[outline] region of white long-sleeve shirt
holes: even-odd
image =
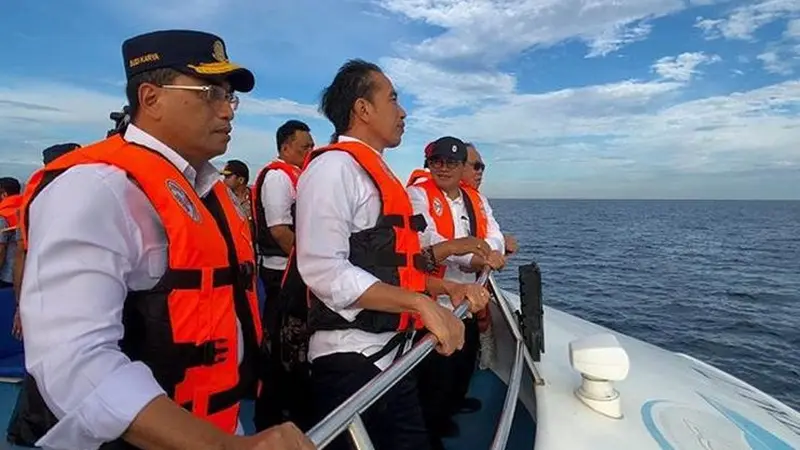
[[[122,311],[128,290],[149,290],[159,281],[167,267],[167,244],[165,231],[157,213],[143,192],[117,167],[101,164],[75,166],[64,172],[41,191],[30,208],[29,243],[21,294],[20,312],[25,335],[26,368],[36,380],[44,401],[60,421],[36,444],[47,449],[93,449],[120,436],[140,411],[155,397],[164,393],[145,364],[132,361],[121,352],[118,343],[123,336]],[[126,140],[143,145],[162,154],[178,168],[201,197],[208,194],[219,176],[213,165],[207,163],[197,171],[177,153],[131,124],[125,135]],[[238,354],[241,362],[243,349],[240,344]]]
[[[367,271],[352,264],[349,260],[349,239],[352,234],[375,226],[381,211],[380,193],[367,173],[350,155],[342,151],[329,151],[315,158],[305,169],[298,182],[296,210],[296,249],[298,269],[305,283],[326,306],[347,320],[353,321],[361,309],[351,306],[369,287],[380,281]],[[395,333],[389,332],[375,334],[355,329],[316,332],[311,336],[308,357],[311,361],[319,357],[336,353],[355,352],[370,356],[384,347]],[[375,364],[382,370],[390,364],[396,353],[391,352]],[[352,137],[340,136],[339,141],[355,141]]]

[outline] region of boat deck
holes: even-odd
[[[477,371],[471,385],[470,396],[478,398],[483,402],[483,408],[478,413],[456,416],[456,422],[460,425],[461,433],[459,437],[446,440],[445,443],[448,450],[465,450],[488,449],[492,441],[496,424],[501,412],[506,391],[506,386],[492,371]],[[523,405],[518,403],[506,450],[533,450],[535,428],[532,419]],[[0,421],[4,435],[19,392],[19,386],[14,383],[0,383]],[[254,432],[251,418],[253,413],[252,402],[247,402],[243,409],[243,424],[248,435]],[[12,446],[6,442],[4,436],[0,443],[0,450],[18,450],[24,447]]]

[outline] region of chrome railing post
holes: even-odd
[[[375,450],[362,419],[360,415],[356,415],[353,420],[347,427],[356,450]]]

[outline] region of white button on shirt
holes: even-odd
[[[427,194],[424,188],[420,186],[412,185],[407,190],[416,214],[423,214],[429,227],[420,236],[422,247],[429,246],[447,240],[436,231],[435,221],[431,218]],[[476,273],[465,272],[462,268],[470,265],[472,254],[458,256],[456,255],[451,256],[444,261],[445,271],[444,279],[460,283],[474,283],[476,279]],[[454,233],[454,239],[470,236],[470,224],[468,215],[463,194],[461,194],[455,200],[444,194],[453,217]],[[504,253],[505,247],[504,237],[494,216],[488,201],[481,193],[480,198],[483,203],[487,218],[487,235],[485,240],[492,250],[496,250]],[[453,308],[448,298],[444,302],[440,295],[439,301],[446,306]]]
[[[293,225],[293,220],[291,214],[291,206],[295,203],[296,191],[288,175],[281,170],[271,170],[265,175],[260,194],[266,222],[268,228],[280,225]],[[262,257],[262,266],[268,269],[279,270],[285,270],[288,258],[280,256]]]
[[[155,397],[164,393],[145,364],[132,361],[120,351],[118,343],[123,338],[122,311],[128,290],[149,290],[159,281],[167,267],[167,245],[165,231],[157,213],[143,192],[118,168],[101,163],[75,166],[64,172],[41,191],[30,207],[29,244],[22,287],[20,311],[25,337],[26,368],[36,380],[45,402],[60,420],[36,445],[51,449],[93,449],[120,436],[140,411]],[[181,171],[202,198],[207,195],[219,178],[217,169],[208,162],[198,172],[173,150],[133,125],[129,125],[124,138],[161,153]],[[239,362],[242,357],[241,330],[239,326]]]

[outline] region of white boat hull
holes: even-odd
[[[535,387],[530,372],[525,374],[519,399],[536,420],[535,450],[598,449],[655,449],[708,450],[712,449],[773,450],[800,449],[800,414],[774,398],[722,371],[686,355],[674,353],[545,306],[544,311],[545,352],[537,366],[545,384]],[[614,419],[595,412],[578,399],[574,392],[581,385],[581,375],[570,366],[569,343],[574,340],[599,333],[613,333],[630,358],[630,369],[627,379],[613,383],[621,398],[623,418]],[[493,328],[497,345],[496,356],[492,369],[507,384],[514,359],[514,340],[498,308],[492,304]],[[519,309],[519,298],[515,293],[503,292],[513,309]]]

